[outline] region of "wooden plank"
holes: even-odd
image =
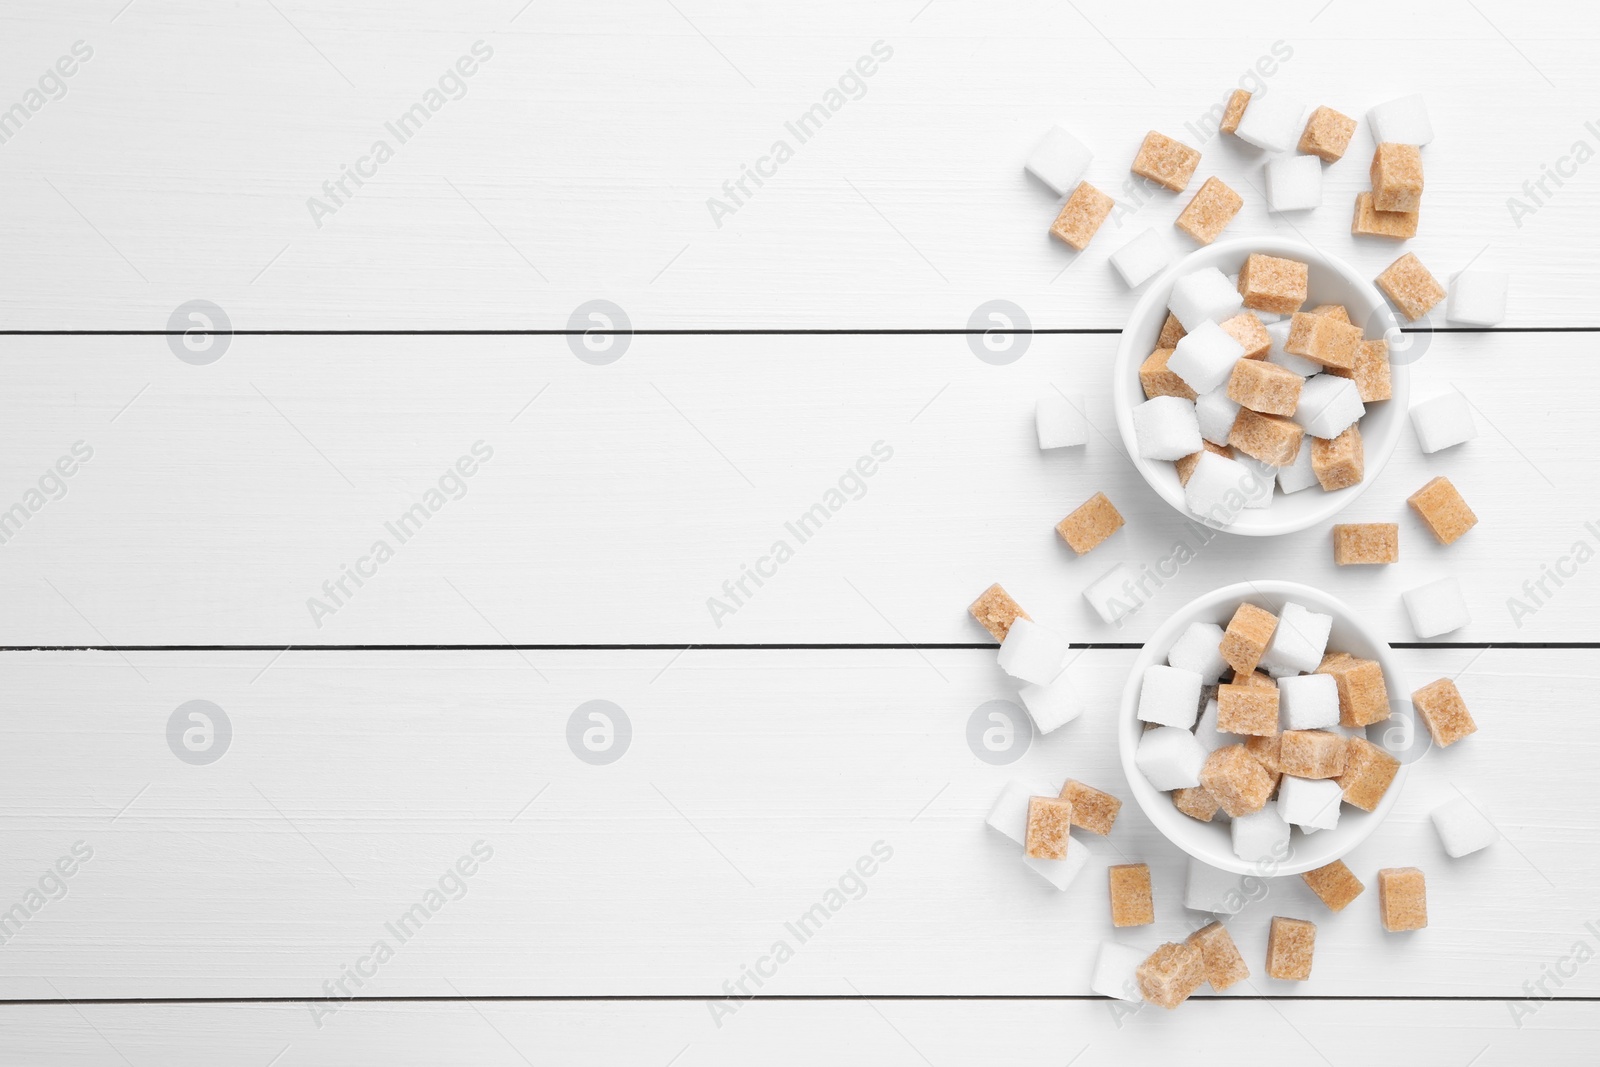
[[[0,427],[0,513],[19,503],[38,507],[0,546],[1,642],[8,645],[965,642],[988,639],[964,608],[989,582],[1002,581],[1033,613],[1079,641],[1139,641],[1171,610],[1217,585],[1255,577],[1296,577],[1344,597],[1393,641],[1415,640],[1399,592],[1451,573],[1463,580],[1474,619],[1450,641],[1600,640],[1595,567],[1574,562],[1600,543],[1585,457],[1570,446],[1588,433],[1600,376],[1583,335],[1493,335],[1438,335],[1412,367],[1415,399],[1458,386],[1477,408],[1478,440],[1427,457],[1407,428],[1388,468],[1343,518],[1402,524],[1402,563],[1390,568],[1334,568],[1326,527],[1274,540],[1203,536],[1151,492],[1123,455],[1109,400],[1114,336],[1037,336],[1019,362],[1001,368],[977,360],[963,337],[633,337],[619,361],[596,367],[576,359],[565,338],[234,338],[220,361],[199,368],[177,360],[161,338],[4,338],[8,385]],[[1403,499],[1439,473],[1456,482],[1482,523],[1449,549],[1434,544]],[[1034,398],[1056,391],[1083,396],[1094,430],[1087,448],[1040,453],[1032,425]],[[1081,560],[1060,543],[1052,525],[1098,490],[1126,514],[1128,527]],[[1140,610],[1119,629],[1100,623],[1079,592],[1120,561],[1141,575]],[[71,478],[40,484],[77,441],[94,452]],[[425,521],[400,522],[417,503],[438,505]],[[1538,375],[1507,373],[1536,359]],[[451,474],[464,456],[472,477]]]
[[[1202,176],[1217,173],[1251,201],[1234,233],[1300,232],[1374,275],[1399,252],[1387,242],[1349,237],[1350,209],[1371,157],[1366,108],[1397,95],[1425,90],[1435,125],[1422,234],[1411,246],[1442,277],[1472,262],[1514,271],[1510,323],[1600,325],[1588,282],[1591,251],[1600,238],[1600,191],[1586,167],[1600,140],[1584,90],[1600,22],[1589,8],[1563,12],[1558,31],[1520,23],[1514,7],[1348,1],[1313,13],[1253,0],[1222,21],[1192,3],[1062,5],[1036,0],[975,5],[823,0],[800,9],[712,2],[668,5],[649,0],[532,9],[508,0],[436,4],[361,0],[330,10],[314,4],[216,5],[197,0],[90,10],[38,1],[8,5],[0,54],[17,74],[7,108],[79,40],[94,53],[4,141],[5,247],[30,250],[0,262],[0,304],[8,328],[164,328],[175,309],[198,297],[217,302],[238,328],[566,327],[575,310],[597,296],[622,306],[636,327],[960,327],[997,295],[1022,306],[1035,326],[1120,326],[1132,301],[1104,259],[1138,229],[1169,226],[1183,199],[1126,184],[1136,144],[1153,127],[1203,146]],[[1265,214],[1259,154],[1209,134],[1209,112],[1240,82],[1335,107],[1364,120],[1347,157],[1328,170],[1323,208],[1302,218]],[[1070,126],[1098,153],[1088,176],[1129,208],[1078,261],[1045,236],[1056,201],[1020,169],[1031,144],[1055,122]],[[492,53],[403,139],[388,130],[481,42]],[[820,102],[829,116],[803,139],[789,128]],[[356,165],[368,173],[359,188],[343,176]]]
[[[979,761],[965,738],[980,705],[1015,695],[985,649],[916,651],[458,652],[7,653],[0,793],[1,913],[26,896],[78,841],[94,853],[7,939],[0,960],[3,998],[340,996],[347,966],[364,970],[363,996],[727,995],[752,967],[768,972],[763,994],[1048,995],[1086,993],[1096,946],[1110,935],[1102,872],[1111,862],[1150,863],[1159,921],[1116,938],[1147,948],[1186,933],[1201,917],[1180,907],[1184,863],[1130,804],[1109,839],[1088,839],[1089,868],[1062,894],[1022,866],[1016,848],[983,826],[984,814],[1008,778],[1074,778],[1122,791],[1111,725],[1132,652],[1088,651],[1071,666],[1089,711],[1005,767]],[[1230,925],[1256,976],[1245,995],[1518,997],[1594,936],[1595,816],[1587,798],[1596,739],[1573,729],[1591,705],[1600,651],[1409,650],[1396,691],[1455,674],[1481,725],[1477,736],[1418,760],[1388,822],[1348,860],[1370,890],[1340,915],[1328,915],[1296,878],[1278,879]],[[1376,870],[1418,865],[1428,874],[1430,928],[1413,936],[1384,935],[1376,918]],[[1314,980],[1300,985],[1261,978],[1268,917],[1307,916],[1320,924]],[[1505,839],[1460,862],[1444,857],[1427,815],[1460,788],[1493,817]],[[167,736],[177,708],[192,700],[214,701],[232,728],[221,758],[201,766],[177,758]],[[568,734],[606,725],[577,710],[594,699],[614,702],[610,764],[579,758]],[[1562,996],[1600,995],[1600,973],[1588,966],[1565,978]],[[450,873],[477,846],[480,859],[462,879]]]

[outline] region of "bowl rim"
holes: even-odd
[[[1402,331],[1394,312],[1373,284],[1341,258],[1300,240],[1270,235],[1218,241],[1190,252],[1164,270],[1144,291],[1123,327],[1113,365],[1112,396],[1115,417],[1125,450],[1147,485],[1185,519],[1199,521],[1187,508],[1181,483],[1154,477],[1159,462],[1140,456],[1131,411],[1145,398],[1137,386],[1137,367],[1149,353],[1136,354],[1132,344],[1137,327],[1165,309],[1167,296],[1178,277],[1232,256],[1258,252],[1305,260],[1337,274],[1364,297],[1372,309],[1369,316],[1381,322],[1383,335],[1393,350]],[[1363,434],[1366,474],[1359,484],[1321,497],[1324,506],[1304,508],[1304,514],[1285,519],[1281,508],[1275,518],[1273,508],[1246,511],[1229,525],[1209,528],[1246,537],[1273,537],[1302,531],[1334,517],[1360,497],[1384,471],[1403,433],[1409,393],[1408,365],[1391,363],[1391,399],[1381,402],[1391,406],[1392,430],[1381,440],[1369,440]]]
[[[1175,809],[1167,794],[1151,785],[1135,763],[1135,752],[1142,729],[1137,718],[1138,695],[1145,668],[1164,659],[1172,644],[1200,613],[1224,603],[1278,597],[1303,603],[1309,608],[1327,613],[1356,630],[1372,646],[1390,692],[1407,692],[1393,649],[1341,600],[1319,589],[1298,582],[1276,579],[1258,579],[1229,584],[1202,595],[1175,611],[1142,646],[1125,683],[1117,720],[1119,756],[1129,789],[1145,815],[1165,839],[1196,860],[1232,873],[1276,877],[1299,874],[1338,860],[1364,843],[1388,816],[1403,789],[1409,766],[1403,762],[1383,798],[1371,813],[1358,811],[1362,828],[1338,848],[1311,858],[1289,858],[1265,872],[1259,862],[1242,860],[1231,852],[1214,856],[1210,851],[1191,846],[1187,834],[1174,830],[1194,821]]]

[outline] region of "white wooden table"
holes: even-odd
[[[1561,561],[1600,546],[1591,414],[1600,391],[1593,251],[1600,239],[1598,13],[1589,5],[1329,3],[1146,4],[831,0],[778,6],[695,0],[393,2],[18,1],[0,11],[0,326],[0,645],[0,1062],[21,1064],[710,1063],[1234,1062],[1239,1041],[1297,1062],[1552,1063],[1588,1060],[1600,1018],[1595,692],[1600,676],[1600,567]],[[1131,299],[1104,260],[1132,231],[1169,224],[1181,201],[1124,187],[1134,147],[1150,127],[1202,146],[1203,164],[1250,200],[1231,234],[1291,228],[1261,208],[1259,159],[1198,127],[1240,79],[1347,111],[1424,90],[1436,125],[1418,255],[1442,277],[1472,262],[1514,274],[1506,326],[1416,336],[1415,397],[1459,387],[1477,409],[1477,440],[1428,457],[1411,436],[1347,518],[1401,523],[1403,562],[1383,570],[1336,571],[1324,528],[1270,542],[1217,538],[1119,630],[1099,624],[1078,594],[1115,562],[1153,566],[1185,528],[1129,468],[1109,408],[1108,366]],[[1150,948],[1194,925],[1180,903],[1183,863],[1131,804],[1070,891],[1054,893],[981,825],[992,796],[1014,774],[1123,785],[1110,724],[1133,649],[1192,595],[1243,577],[1298,578],[1346,598],[1399,647],[1412,684],[1454,675],[1479,719],[1478,736],[1418,762],[1389,822],[1348,860],[1366,881],[1383,865],[1427,870],[1431,926],[1404,938],[1381,933],[1373,890],[1336,917],[1288,878],[1229,924],[1257,976],[1230,995],[1133,1013],[1088,991],[1110,862],[1150,863],[1159,921],[1116,938]],[[994,580],[1087,649],[1071,668],[1091,708],[1008,767],[981,763],[964,741],[974,708],[1015,694],[964,606]],[[1125,207],[1078,257],[1045,237],[1055,201],[1019,167],[1032,140],[1060,121],[1098,151],[1089,176]],[[1365,122],[1299,234],[1375,275],[1398,251],[1347,234],[1372,142]],[[878,456],[824,526],[727,613],[707,607],[865,456]],[[1398,594],[1445,574],[1463,580],[1474,621],[1444,642],[1416,643]],[[1482,524],[1451,549],[1432,544],[1403,499],[1435,473],[1457,482]],[[1041,454],[1032,438],[1032,400],[1053,387],[1085,395],[1096,432],[1085,450]],[[1463,861],[1443,855],[1427,813],[1460,789],[1492,813],[1504,839]],[[1314,979],[1294,985],[1262,976],[1266,921],[1276,913],[1320,923]],[[1085,559],[1071,558],[1051,525],[1097,489],[1110,494],[1129,526]],[[992,299],[1022,308],[1021,359],[999,367],[974,356]],[[210,747],[182,759],[190,701],[209,701]],[[614,732],[583,747],[591,701],[609,701]],[[786,925],[822,901],[830,918],[801,943]],[[197,300],[220,334],[183,346]]]

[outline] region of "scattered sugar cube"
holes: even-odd
[[[1404,592],[1403,600],[1414,629],[1420,639],[1427,639],[1460,629],[1470,623],[1470,613],[1459,581],[1452,576]]]
[[[1430,143],[1433,138],[1433,132],[1422,94],[1414,94],[1379,104],[1368,111],[1368,121],[1373,130],[1374,138],[1381,142],[1392,142],[1422,146]]]
[[[1014,779],[1007,783],[1000,793],[986,818],[986,825],[1020,845],[1025,845],[1029,800],[1040,791],[1026,781]]]
[[[1362,737],[1350,737],[1347,741],[1345,772],[1337,780],[1346,802],[1369,813],[1375,810],[1400,768],[1400,762],[1395,757]]]
[[[1202,453],[1194,453],[1174,462],[1181,485],[1186,486]],[[1203,441],[1204,451],[1229,459],[1235,459],[1234,453],[1229,446],[1214,444],[1208,440]]]
[[[1267,324],[1266,328],[1271,344],[1265,362],[1287,369],[1305,378],[1324,372],[1322,365],[1312,360],[1288,352],[1285,346],[1293,328],[1292,317],[1282,321]]]
[[[1195,737],[1208,753],[1231,744],[1240,744],[1248,741],[1246,736],[1222,731],[1219,726],[1220,704],[1213,695],[1207,701],[1195,728]]]
[[[986,628],[997,641],[1004,641],[1014,621],[1018,618],[1032,620],[1027,614],[997,582],[990,586],[969,608],[970,614]]]
[[[1407,503],[1419,516],[1441,545],[1450,545],[1477,524],[1477,518],[1450,481],[1439,475],[1406,499]]]
[[[1225,732],[1253,736],[1270,736],[1278,732],[1279,707],[1279,692],[1276,687],[1267,688],[1250,685],[1226,684],[1218,687],[1219,718],[1218,727]]]
[[[1034,796],[1029,799],[1024,853],[1029,857],[1037,859],[1060,860],[1066,857],[1069,845],[1069,834],[1071,822],[1071,803],[1057,797]]]
[[[1236,89],[1231,91],[1225,106],[1224,114],[1219,127],[1221,133],[1236,134],[1239,123],[1252,97],[1251,93],[1242,89]]]
[[[1436,744],[1442,749],[1475,732],[1477,727],[1456,685],[1451,679],[1441,678],[1412,693],[1412,703]]]
[[[1224,447],[1241,406],[1229,397],[1227,386],[1220,386],[1195,398],[1196,417],[1203,440]],[[1240,360],[1240,364],[1250,361]]]
[[[1370,168],[1373,208],[1387,212],[1419,212],[1424,185],[1423,166],[1419,149],[1412,145],[1388,142],[1376,144],[1375,152]]]
[[[1445,317],[1450,321],[1467,325],[1494,326],[1504,321],[1509,278],[1506,272],[1478,270],[1469,270],[1458,273],[1451,282]]]
[[[1353,370],[1362,336],[1361,329],[1331,316],[1297,311],[1290,320],[1290,332],[1284,346],[1287,353],[1305,357],[1323,367]]]
[[[1493,843],[1499,835],[1493,824],[1465,797],[1459,797],[1433,810],[1431,820],[1448,855],[1457,858],[1480,850]]]
[[[1194,197],[1175,220],[1175,226],[1201,245],[1208,245],[1214,241],[1242,207],[1243,197],[1213,175],[1205,181]]]
[[[1315,439],[1307,435],[1302,438],[1302,442],[1295,459],[1291,464],[1277,468],[1278,484],[1285,494],[1289,494],[1300,491],[1318,483],[1312,464],[1312,445]]]
[[[1119,562],[1084,589],[1083,595],[1103,622],[1120,627],[1125,619],[1137,612],[1142,605],[1143,601],[1129,593],[1133,588],[1134,572],[1125,564]]]
[[[1288,731],[1302,731],[1317,730],[1338,725],[1340,715],[1337,684],[1330,675],[1305,674],[1280,678],[1278,684],[1284,728]]]
[[[1079,396],[1069,398],[1055,392],[1039,398],[1036,404],[1036,428],[1040,449],[1045,450],[1086,445],[1088,438],[1088,425],[1082,413],[1083,398]]]
[[[1244,358],[1252,360],[1264,359],[1271,349],[1272,339],[1259,313],[1244,311],[1220,323],[1220,328],[1239,343],[1243,349]]]
[[[1201,949],[1207,982],[1217,992],[1221,992],[1248,978],[1250,972],[1230,935],[1220,921],[1215,921],[1189,935],[1185,941]]]
[[[1225,631],[1214,623],[1196,622],[1191,624],[1175,642],[1168,653],[1167,659],[1170,666],[1194,673],[1206,684],[1216,684],[1227,664],[1221,656],[1220,644]]]
[[[1199,456],[1185,486],[1185,502],[1187,509],[1204,524],[1219,528],[1229,526],[1260,491],[1259,476],[1236,459],[1230,459],[1208,451]]]
[[[1372,192],[1363,191],[1357,194],[1351,230],[1353,235],[1375,236],[1398,239],[1409,239],[1416,235],[1420,217],[1418,211],[1380,211],[1374,205]]]
[[[1279,814],[1275,807],[1269,805],[1258,812],[1233,820],[1230,827],[1232,846],[1237,857],[1248,861],[1262,864],[1281,862],[1290,854],[1290,825]]]
[[[1382,924],[1386,931],[1395,932],[1418,930],[1427,927],[1425,876],[1420,869],[1414,867],[1381,869],[1378,874],[1379,907]]]
[[[1158,396],[1138,405],[1133,411],[1133,423],[1141,457],[1162,460],[1178,460],[1203,448],[1194,403],[1180,397]]]
[[[1344,736],[1327,730],[1285,730],[1280,738],[1279,765],[1282,773],[1300,779],[1332,779],[1344,774],[1347,757],[1347,740]]]
[[[1160,396],[1173,396],[1194,401],[1198,395],[1180,377],[1169,369],[1168,364],[1174,349],[1158,348],[1140,365],[1139,374],[1142,390],[1148,400]]]
[[[1360,398],[1359,391],[1353,380],[1329,374],[1312,376],[1304,383],[1295,415],[1298,424],[1311,436],[1330,440],[1354,425],[1365,415],[1365,406]]]
[[[1221,271],[1214,267],[1209,267],[1184,276],[1175,282],[1168,307],[1185,331],[1191,331],[1208,319],[1214,323],[1224,321],[1240,311],[1243,299],[1240,292]]]
[[[1073,825],[1100,836],[1106,836],[1111,832],[1120,809],[1122,802],[1115,796],[1075,780],[1067,779],[1059,793],[1060,798],[1069,801],[1072,806],[1071,820]]]
[[[1143,950],[1110,942],[1102,942],[1099,948],[1090,985],[1093,992],[1102,996],[1132,1002],[1143,1002],[1136,976],[1137,969],[1144,961],[1147,955]]]
[[[1406,253],[1377,276],[1376,283],[1383,292],[1408,319],[1414,321],[1423,317],[1446,296],[1446,291],[1413,253]]]
[[[1168,368],[1198,393],[1206,393],[1226,383],[1236,363],[1243,359],[1243,347],[1214,322],[1206,321],[1197,324],[1180,340],[1168,362]]]
[[[1279,916],[1274,916],[1271,921],[1266,962],[1266,969],[1269,977],[1285,980],[1304,981],[1309,979],[1312,971],[1316,931],[1316,925],[1309,921]]]
[[[1312,460],[1313,470],[1323,490],[1332,492],[1358,484],[1364,479],[1364,447],[1358,424],[1352,424],[1333,439],[1313,438]]]
[[[1149,867],[1146,863],[1112,865],[1108,869],[1108,877],[1111,915],[1113,926],[1119,928],[1146,925],[1154,923],[1154,915]]]
[[[1041,734],[1047,734],[1080,716],[1085,706],[1081,696],[1063,671],[1056,679],[1047,684],[1023,686],[1019,691],[1019,695],[1035,726]]]
[[[1243,885],[1241,876],[1211,866],[1191,857],[1188,862],[1183,903],[1186,909],[1230,916],[1241,911],[1248,901]]]
[[[1050,230],[1052,236],[1080,252],[1086,247],[1116,205],[1113,199],[1087,182],[1081,182],[1067,199]]]
[[[1025,161],[1025,170],[1064,198],[1077,187],[1094,155],[1076,138],[1060,125],[1052,127],[1034,147]]]
[[[1334,678],[1339,693],[1341,725],[1360,728],[1387,719],[1390,713],[1386,684],[1380,664],[1373,660],[1360,659],[1343,654],[1336,656],[1326,656],[1316,669],[1316,673],[1329,675]]]
[[[1291,419],[1282,416],[1258,413],[1242,407],[1229,436],[1229,445],[1237,451],[1275,467],[1286,466],[1294,462],[1306,432],[1305,428]],[[1301,406],[1305,403],[1303,390]]]
[[[1399,561],[1398,523],[1365,523],[1361,524],[1335,524],[1333,530],[1334,561],[1339,566],[1391,564]]]
[[[1152,130],[1147,133],[1131,166],[1132,173],[1176,192],[1182,191],[1188,184],[1201,158],[1200,152],[1176,140]]]
[[[1319,106],[1312,113],[1306,123],[1297,147],[1299,152],[1315,156],[1328,163],[1337,162],[1347,150],[1357,125],[1356,120],[1325,106]]]
[[[1320,868],[1302,873],[1301,877],[1305,883],[1332,912],[1339,912],[1364,891],[1364,886],[1341,860],[1336,860]]]
[[[1314,209],[1322,205],[1322,164],[1316,156],[1296,155],[1273,159],[1264,167],[1269,210],[1279,213]]]
[[[1110,263],[1129,288],[1136,288],[1165,268],[1173,259],[1174,251],[1165,237],[1154,228],[1147,228],[1127,242],[1109,257]]]
[[[1278,624],[1259,665],[1275,677],[1302,672],[1314,672],[1322,660],[1333,622],[1332,615],[1313,612],[1296,603],[1287,602],[1280,613]]]
[[[1123,517],[1103,493],[1097,493],[1056,525],[1056,532],[1080,557],[1096,547],[1124,525]]]
[[[1143,733],[1139,740],[1135,758],[1136,765],[1156,789],[1162,791],[1199,785],[1200,771],[1206,760],[1207,752],[1186,728],[1159,726]]]
[[[1279,153],[1292,151],[1302,131],[1305,112],[1304,106],[1300,101],[1286,98],[1281,92],[1252,98],[1240,119],[1235,134],[1242,140],[1267,152]]]
[[[1211,822],[1219,809],[1219,803],[1216,797],[1202,786],[1175,789],[1170,793],[1175,807],[1184,814],[1203,822]]]
[[[1200,785],[1213,796],[1221,809],[1232,818],[1250,815],[1263,809],[1273,789],[1273,779],[1260,763],[1250,755],[1243,744],[1233,744],[1218,749],[1209,755],[1200,773]]]
[[[1169,311],[1166,316],[1157,341],[1157,348],[1173,349],[1177,342],[1185,335],[1186,331],[1174,315]]]
[[[1235,363],[1227,384],[1227,396],[1239,405],[1259,413],[1290,416],[1295,414],[1305,379],[1290,370],[1264,361],[1244,358]]]
[[[1243,306],[1255,310],[1289,314],[1298,310],[1307,299],[1308,289],[1309,266],[1302,262],[1253,252],[1247,258],[1240,272],[1237,289],[1241,297]]]
[[[1475,438],[1478,434],[1471,413],[1471,406],[1462,393],[1453,390],[1417,404],[1410,409],[1411,420],[1422,451],[1430,454]]]
[[[1069,847],[1065,858],[1057,860],[1038,859],[1024,855],[1023,863],[1050,883],[1059,891],[1064,891],[1070,887],[1088,863],[1089,851],[1081,842],[1077,842],[1076,847]],[[1078,840],[1069,835],[1069,840]]]
[[[1239,605],[1227,626],[1220,648],[1222,657],[1237,673],[1247,675],[1255,670],[1266,650],[1278,624],[1277,616],[1253,604],[1246,602]]]
[[[1203,954],[1199,947],[1186,943],[1165,943],[1152,953],[1136,970],[1136,978],[1145,1000],[1170,1010],[1176,1008],[1204,983],[1206,975]]]
[[[1012,623],[998,653],[998,664],[1008,675],[1040,686],[1053,682],[1062,671],[1069,644],[1064,637],[1024,616],[1019,616]]]
[[[1356,384],[1359,398],[1365,403],[1391,399],[1392,393],[1392,371],[1389,359],[1388,341],[1382,339],[1372,340],[1361,340],[1358,345],[1355,355],[1355,366],[1351,369],[1327,367],[1327,373],[1353,380]]]
[[[1199,673],[1172,666],[1155,664],[1146,668],[1141,684],[1138,712],[1138,717],[1141,721],[1188,729],[1194,725],[1199,711],[1200,698],[1204,680]]]

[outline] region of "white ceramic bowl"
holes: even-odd
[[[1228,821],[1200,822],[1176,810],[1169,793],[1155,789],[1135,763],[1135,752],[1144,728],[1136,713],[1144,669],[1153,664],[1164,664],[1171,646],[1193,622],[1213,622],[1225,628],[1240,602],[1250,601],[1277,614],[1286,600],[1334,618],[1328,648],[1380,663],[1390,695],[1409,693],[1391,649],[1342,602],[1312,587],[1286,581],[1258,580],[1231,585],[1206,594],[1178,610],[1143,646],[1125,686],[1118,725],[1120,757],[1130,789],[1145,814],[1167,839],[1191,856],[1215,867],[1240,874],[1291,875],[1318,868],[1346,855],[1374,831],[1391,810],[1402,789],[1407,769],[1403,764],[1375,811],[1368,813],[1350,805],[1342,804],[1338,827],[1306,835],[1296,828],[1292,831],[1290,856],[1267,872],[1258,862],[1242,860],[1233,851]]]
[[[1192,520],[1173,462],[1140,458],[1131,411],[1145,399],[1138,377],[1139,367],[1155,348],[1175,280],[1197,270],[1214,266],[1229,276],[1236,274],[1252,251],[1308,263],[1308,307],[1326,303],[1343,304],[1368,339],[1388,338],[1393,352],[1403,350],[1397,319],[1375,287],[1341,260],[1294,240],[1265,236],[1218,242],[1185,256],[1153,281],[1140,299],[1122,333],[1113,373],[1113,404],[1124,445],[1146,481],[1176,510]],[[1365,476],[1359,485],[1329,493],[1314,486],[1289,495],[1277,492],[1269,508],[1244,510],[1224,531],[1249,536],[1273,536],[1303,530],[1329,519],[1353,501],[1377,478],[1392,454],[1402,432],[1408,406],[1408,367],[1393,365],[1393,399],[1368,405],[1360,426],[1365,456]]]

